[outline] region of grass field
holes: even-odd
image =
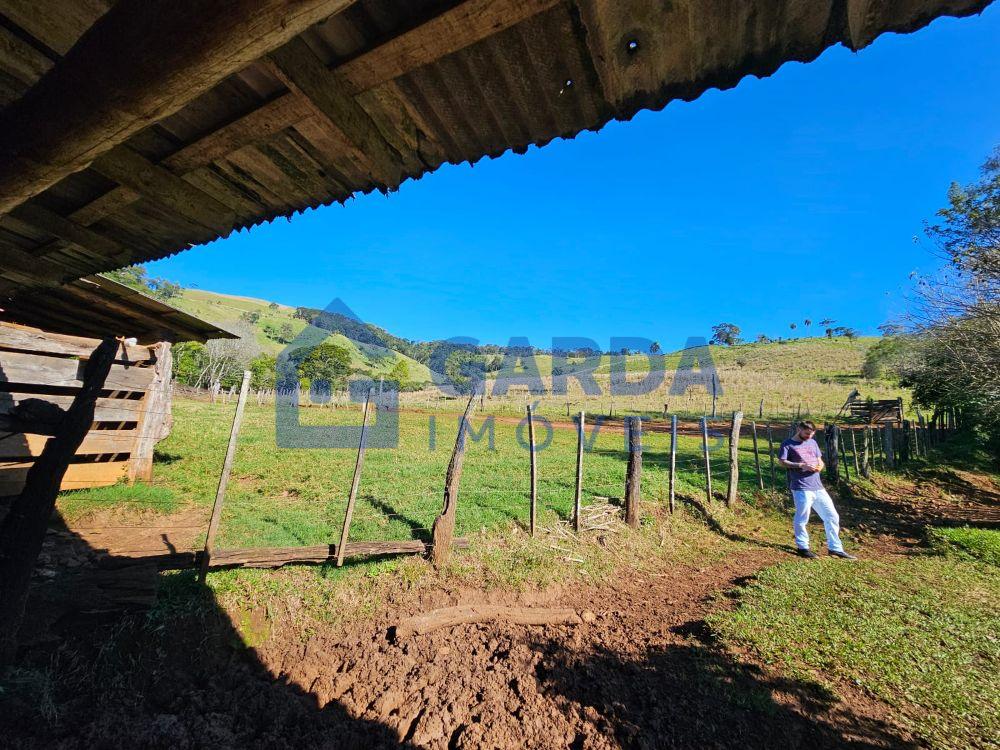
[[[355,450],[276,449],[274,408],[249,405],[246,410],[224,511],[220,542],[224,546],[285,546],[337,541],[355,461]],[[353,539],[403,539],[426,534],[441,506],[444,475],[457,432],[459,414],[403,413],[400,417],[399,449],[368,449],[352,531]],[[211,507],[235,406],[182,399],[175,400],[173,434],[158,445],[154,483],[130,488],[118,486],[62,494],[59,508],[69,518],[118,503],[167,512],[186,506]],[[526,430],[515,422],[473,416],[457,519],[459,534],[528,522],[528,458]],[[545,429],[540,422],[537,436],[538,450],[540,517],[546,523],[571,514],[575,482],[576,432],[572,429]],[[590,426],[587,438],[594,440],[584,459],[583,502],[622,497],[627,456],[621,431]],[[643,500],[662,504],[667,490],[669,435],[647,433],[644,439]],[[678,491],[702,497],[705,488],[700,438],[681,436],[678,443]],[[302,409],[304,424],[359,424],[361,407],[349,409]],[[710,440],[714,491],[725,492],[728,455],[721,424]],[[756,485],[751,440],[741,440],[743,470],[740,487],[749,499]],[[770,486],[765,439],[762,433],[763,471]]]
[[[868,561],[848,567],[827,562],[805,567],[790,562],[766,570],[740,594],[739,608],[716,616],[711,622],[721,639],[750,648],[760,658],[791,673],[826,683],[842,680],[899,708],[898,719],[938,748],[987,747],[1000,733],[1000,686],[995,678],[1000,668],[1000,643],[995,636],[1000,628],[1000,581],[997,577],[1000,532],[981,529],[935,529],[930,532],[936,554],[927,554],[892,563]]]

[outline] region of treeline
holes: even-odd
[[[982,166],[980,179],[968,186],[952,185],[948,195],[948,206],[938,211],[938,223],[926,227],[926,234],[935,244],[946,264],[933,276],[919,277],[913,307],[894,334],[884,339],[869,351],[864,367],[867,376],[891,375],[913,390],[916,403],[930,410],[954,410],[962,427],[983,433],[994,457],[1000,462],[1000,147]]]

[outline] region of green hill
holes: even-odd
[[[266,354],[277,355],[307,327],[307,321],[295,316],[296,308],[264,300],[195,289],[183,289],[178,295],[170,298],[169,304],[234,332],[243,327],[250,327],[257,343]],[[430,372],[426,366],[392,348],[359,342],[340,333],[331,333],[327,340],[350,351],[352,368],[375,376],[386,375],[400,361],[406,361],[410,382],[431,382]],[[377,328],[364,326],[372,332],[372,340],[381,340]]]

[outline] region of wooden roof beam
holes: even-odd
[[[395,187],[403,180],[403,158],[384,137],[374,121],[358,103],[334,72],[330,71],[301,38],[296,38],[269,56],[272,70],[290,89],[306,99],[326,121],[333,130],[333,135],[353,151],[356,161],[368,165],[373,181],[384,187]]]
[[[86,33],[64,58],[21,98],[0,113],[0,132],[4,132],[0,176],[0,213],[7,213],[68,175],[86,168],[94,159],[153,122],[170,115],[229,75],[281,46],[312,25],[349,7],[355,0],[232,0],[206,3],[202,0],[121,0]]]
[[[423,24],[330,69],[341,87],[355,96],[377,87],[524,21],[559,4],[563,0],[467,0]],[[316,116],[313,105],[296,90],[291,90],[194,141],[160,162],[162,166],[182,175],[203,167],[239,149],[265,140],[289,127]],[[120,186],[74,212],[71,216],[80,223],[91,224],[138,199],[140,195],[129,187]]]

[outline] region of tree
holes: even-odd
[[[739,344],[741,341],[740,337],[741,329],[733,323],[721,323],[712,327],[712,334],[711,343],[718,345],[733,346]]]
[[[180,342],[171,348],[173,363],[172,370],[173,378],[178,382],[184,385],[192,386],[196,385],[204,368],[207,355],[205,345],[199,342]]]
[[[918,277],[915,305],[908,319],[908,327],[919,343],[920,359],[901,373],[912,388],[917,401],[927,407],[957,410],[965,426],[979,426],[989,434],[994,455],[1000,459],[1000,147],[983,164],[979,180],[969,185],[952,184],[948,193],[948,205],[938,212],[939,223],[926,227],[926,234],[936,244],[947,265],[932,278]]]
[[[765,334],[762,333],[757,335],[756,341],[763,344],[770,343],[771,339]]]
[[[657,354],[661,352],[661,347],[658,341],[654,341],[650,346],[649,350],[651,354]]]
[[[827,338],[833,338],[833,336],[834,332],[832,328],[828,327],[825,330],[825,334]]]
[[[795,330],[797,329],[797,325],[795,322],[791,322],[793,323],[790,323],[790,329],[794,331]]]
[[[251,325],[256,325],[260,319],[260,312],[255,310],[245,310],[240,315],[240,320]]]
[[[351,358],[350,353],[346,348],[325,342],[314,347],[308,348],[297,369],[300,377],[314,383],[322,381],[328,383],[331,389],[340,389],[346,386],[347,377],[350,373]]]
[[[399,384],[400,388],[409,381],[409,368],[407,363],[404,359],[399,359],[389,372],[388,378]]]
[[[803,321],[807,329],[812,325],[812,320],[807,318]]]
[[[276,378],[276,357],[266,354],[260,354],[251,361],[248,368],[251,373],[251,387],[256,390],[271,389],[275,388]]]

